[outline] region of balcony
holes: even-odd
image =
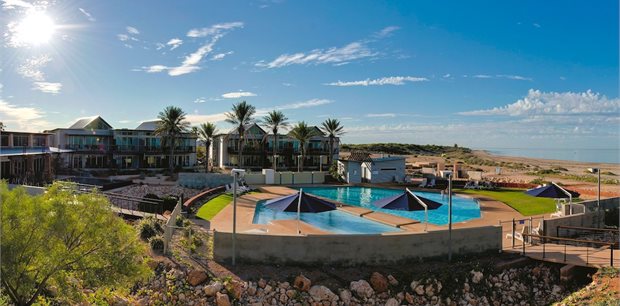
[[[108,153],[127,153],[131,154],[150,153],[160,153],[160,154],[169,152],[169,148],[163,148],[159,146],[152,146],[130,145],[113,145],[109,146],[102,144],[97,145],[65,145],[65,149],[68,149],[80,152]],[[177,146],[175,149],[175,153],[196,153],[196,146]]]
[[[106,153],[108,146],[104,144],[84,145],[79,145],[69,144],[64,146],[64,149],[72,150],[76,151],[85,152],[89,152]]]

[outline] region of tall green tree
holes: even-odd
[[[314,127],[308,126],[303,120],[295,125],[289,133],[290,136],[299,141],[300,151],[301,155],[300,166],[300,171],[303,171],[304,167],[304,161],[306,154],[307,145],[310,139],[311,138],[320,134]]]
[[[199,137],[205,144],[205,170],[210,172],[211,168],[209,154],[210,147],[215,136],[218,132],[217,128],[215,124],[210,122],[206,122],[199,125],[198,129],[198,133]]]
[[[263,117],[263,124],[267,127],[272,131],[273,135],[273,170],[276,171],[277,165],[276,160],[278,144],[278,133],[279,129],[285,127],[289,126],[288,118],[281,111],[273,110]]]
[[[344,134],[344,128],[341,124],[339,120],[335,119],[327,118],[322,124],[321,129],[324,133],[328,135],[329,139],[329,152],[328,163],[330,166],[330,168],[333,163],[334,147],[335,138],[340,136]]]
[[[157,127],[154,133],[162,137],[163,143],[167,144],[170,148],[169,168],[172,173],[174,169],[174,150],[180,137],[189,130],[189,123],[186,119],[186,113],[181,108],[173,106],[168,106],[163,111],[158,114],[158,118]]]
[[[68,304],[77,303],[81,292],[80,288],[90,288],[94,289],[104,287],[121,289],[130,287],[136,280],[148,276],[148,268],[145,263],[146,246],[140,241],[137,230],[126,223],[113,212],[107,199],[98,193],[75,194],[59,183],[53,184],[46,193],[38,196],[30,196],[21,186],[10,191],[6,183],[0,181],[0,193],[2,213],[0,218],[2,239],[0,240],[2,287],[4,292],[15,305],[32,305],[40,295],[44,295],[51,291],[58,291],[55,295],[66,300],[74,300]]]
[[[236,125],[236,129],[239,135],[238,142],[238,165],[240,168],[243,167],[243,162],[242,158],[243,147],[245,143],[245,127],[255,121],[253,117],[256,112],[255,107],[249,104],[245,101],[243,101],[233,105],[231,112],[226,112],[226,121],[231,124]]]

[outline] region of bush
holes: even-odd
[[[164,247],[164,240],[162,236],[160,235],[156,235],[158,236],[151,237],[149,240],[149,244],[152,250],[157,251],[163,251]]]
[[[175,221],[175,225],[178,227],[183,227],[184,223],[184,218],[181,216],[177,216]]]
[[[140,238],[144,240],[147,240],[157,234],[156,230],[155,230],[150,222],[143,222],[146,220],[143,220],[139,225]]]

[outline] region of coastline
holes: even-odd
[[[620,169],[620,163],[598,162],[589,162],[572,160],[556,159],[541,158],[522,156],[509,155],[499,154],[490,150],[476,149],[472,149],[472,153],[480,157],[490,158],[494,160],[503,160],[513,162],[531,163],[558,164],[566,164],[576,166],[582,166],[586,168],[598,167],[601,168],[616,168]]]

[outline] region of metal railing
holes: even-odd
[[[580,246],[585,245],[586,257],[586,264],[589,264],[590,254],[590,245],[596,245],[600,246],[599,249],[606,247],[608,247],[610,251],[610,266],[613,267],[614,265],[614,252],[613,243],[590,240],[556,237],[531,234],[523,234],[523,237],[529,237],[531,242],[532,238],[534,238],[538,240],[542,246],[542,258],[545,259],[546,257],[546,244],[550,241],[558,241],[563,244],[555,244],[558,245],[563,245],[563,261],[566,262],[567,260],[567,245],[579,247]],[[523,243],[522,250],[522,254],[526,256],[526,243]]]
[[[590,240],[595,239],[595,241],[599,241],[608,242],[613,244],[613,248],[618,249],[619,247],[620,231],[619,229],[605,228],[595,228],[575,226],[568,226],[560,225],[556,227],[556,237],[578,239],[577,237],[584,238],[582,233],[586,233],[586,234]],[[560,235],[565,234],[567,235]]]
[[[520,219],[513,218],[512,220],[500,221],[499,220],[498,225],[502,226],[502,234],[507,231],[503,229],[507,225],[511,226],[507,230],[511,235],[511,247],[515,248],[517,240],[517,234],[520,233],[517,229],[517,225],[522,224],[520,225],[526,226],[529,232],[525,234],[532,234],[533,226],[536,220],[539,220],[539,224],[540,224],[539,228],[544,234],[544,227],[543,229],[545,217],[541,216],[539,217],[532,217]],[[525,242],[522,243],[525,244]]]

